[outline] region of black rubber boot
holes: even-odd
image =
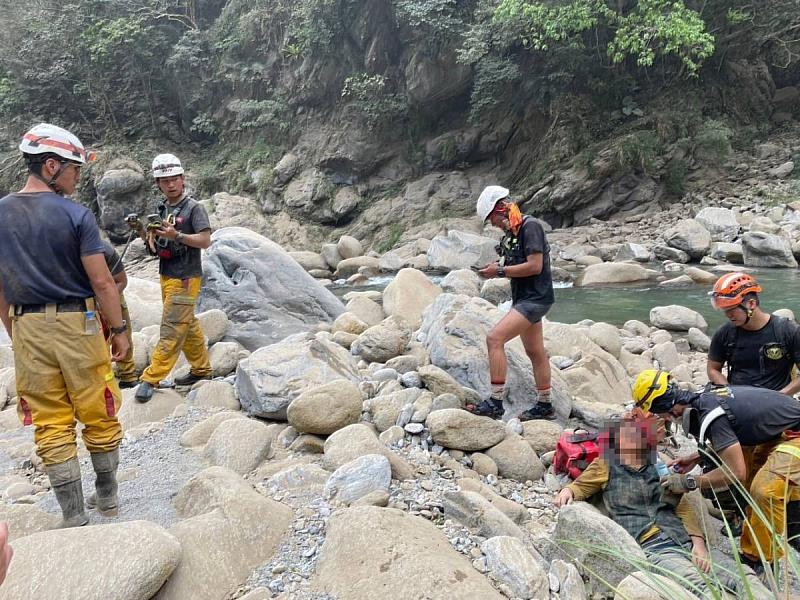
[[[84,510],[84,501],[79,460],[75,457],[63,463],[45,466],[51,485],[62,511],[63,518],[60,528],[66,528],[86,525],[89,519]]]
[[[91,453],[91,458],[96,477],[95,487],[97,491],[86,501],[89,508],[96,508],[103,516],[116,516],[118,512],[118,486],[116,475],[119,462],[119,449],[104,453]]]
[[[466,410],[478,416],[486,416],[494,419],[498,419],[502,417],[505,411],[502,400],[491,395],[490,398],[477,405],[467,405]]]
[[[141,381],[138,386],[135,393],[135,398],[138,402],[143,403],[149,402],[151,400],[154,393],[154,386],[146,381]]]
[[[175,379],[175,386],[188,386],[192,385],[197,382],[203,380],[208,380],[212,378],[211,374],[207,375],[196,375],[190,371],[186,376],[179,378]]]

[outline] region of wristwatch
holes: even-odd
[[[111,333],[111,335],[118,335],[126,333],[127,329],[127,321],[123,319],[121,327],[110,327],[109,329]]]
[[[686,475],[685,478],[686,488],[691,491],[697,489],[697,482],[694,476],[690,475]]]
[[[504,267],[498,267],[496,272],[496,276],[500,278],[504,278],[506,276],[505,272]]]

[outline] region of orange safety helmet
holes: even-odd
[[[721,276],[715,284],[712,292],[710,293],[712,306],[716,309],[721,310],[727,310],[741,305],[746,295],[752,293],[758,293],[762,292],[762,288],[758,283],[755,278],[748,274],[741,272],[734,272]]]

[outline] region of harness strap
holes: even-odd
[[[719,406],[715,408],[704,417],[701,423],[700,430],[698,437],[698,446],[705,446],[706,432],[711,423],[720,417],[727,414],[725,408]]]
[[[800,448],[789,444],[784,443],[779,445],[775,448],[775,451],[778,452],[789,454],[796,458],[796,459],[800,459]]]

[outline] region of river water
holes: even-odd
[[[634,319],[649,323],[649,312],[652,307],[674,304],[686,306],[700,312],[709,324],[709,331],[715,330],[724,320],[724,315],[712,308],[708,294],[712,286],[698,285],[676,289],[660,288],[654,282],[643,285],[620,285],[597,287],[555,287],[556,302],[548,314],[548,319],[571,324],[587,318],[598,322],[605,322],[620,326],[627,320]],[[787,308],[800,313],[800,269],[752,269],[752,273],[765,289],[761,296],[762,306],[768,312],[781,308]],[[369,285],[355,287],[336,285],[329,289],[340,298],[349,291],[382,290],[391,281],[391,277],[381,277],[370,280]],[[442,276],[435,275],[430,278],[436,283],[440,283]],[[670,278],[681,273],[667,273]]]

